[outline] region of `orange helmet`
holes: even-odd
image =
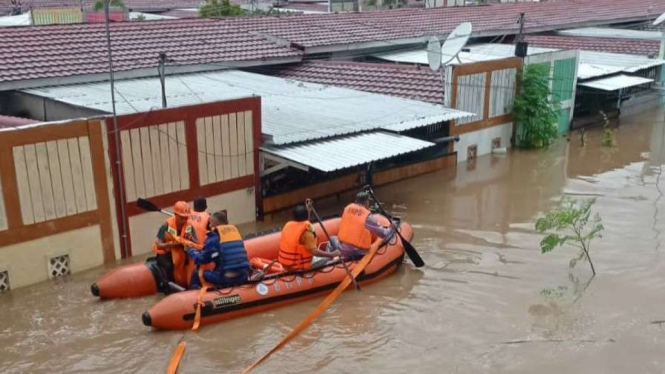
[[[176,202],[173,208],[174,214],[175,214],[182,217],[189,217],[191,213],[189,204],[187,202],[181,201],[177,201],[179,202]]]

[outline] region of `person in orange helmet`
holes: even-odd
[[[188,283],[187,274],[187,262],[188,258],[186,251],[188,250],[182,242],[184,240],[196,243],[196,234],[194,229],[189,220],[191,212],[189,204],[183,201],[177,201],[173,208],[174,216],[167,219],[160,228],[157,234],[157,239],[153,247],[153,249],[157,256],[157,262],[160,267],[165,273],[165,277],[167,281],[173,281],[182,287],[186,288]]]

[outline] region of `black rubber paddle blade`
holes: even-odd
[[[413,245],[402,236],[392,220],[390,216],[381,205],[381,204],[376,198],[371,187],[367,186],[365,188],[371,197],[377,204],[383,215],[387,217],[390,221],[391,225],[397,234],[400,238],[402,242],[406,253],[416,267],[420,267],[424,266],[424,262],[418,253]]]
[[[404,246],[405,251],[408,256],[417,268],[424,266],[425,264],[423,260],[412,244],[406,240],[399,233],[400,239],[401,239]]]
[[[139,198],[136,203],[138,207],[147,211],[159,212],[161,209],[151,202],[145,199],[141,198]]]

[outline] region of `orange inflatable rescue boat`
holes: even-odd
[[[201,325],[209,324],[268,310],[326,294],[336,288],[348,275],[342,263],[338,262],[318,269],[305,272],[271,274],[262,280],[235,287],[208,291],[201,298]],[[142,315],[143,323],[156,329],[167,330],[189,329],[193,326],[200,290],[190,290],[169,295],[157,303]],[[399,238],[394,234],[378,251],[376,255],[357,278],[357,282],[362,285],[380,280],[395,272],[404,260],[404,248]],[[262,237],[264,245],[260,254],[264,258],[276,258],[279,250],[279,233]],[[413,236],[412,228],[406,223],[401,223],[400,232],[405,239],[410,240]],[[332,236],[337,233],[339,219],[325,222],[328,231]],[[357,262],[347,261],[347,265],[351,271]],[[379,221],[387,225],[387,221],[381,216]],[[326,237],[318,234],[320,242]]]
[[[280,265],[270,260],[278,257],[280,238],[280,232],[275,232],[245,240],[245,246],[253,267],[263,270],[267,274],[262,280],[249,282],[241,286],[222,289],[210,289],[201,298],[201,325],[213,323],[278,307],[326,294],[338,286],[348,275],[341,261],[321,268],[304,272],[284,272]],[[166,282],[154,258],[149,258],[145,263],[132,264],[119,267],[108,272],[96,283],[91,286],[92,294],[103,299],[140,297],[162,292],[169,294],[142,315],[143,323],[156,329],[172,330],[192,328],[200,290],[193,290],[174,293]],[[404,261],[404,247],[398,236],[392,235],[382,246],[372,260],[357,278],[357,282],[361,285],[377,281],[395,272]],[[396,222],[403,237],[410,241],[413,236],[412,227],[406,222]],[[323,221],[328,233],[336,236],[339,226],[340,218]],[[320,227],[316,225],[318,244],[325,243],[326,237]],[[389,225],[388,219],[377,215],[377,219],[384,227]],[[347,261],[346,264],[350,271],[358,262]]]
[[[111,270],[90,287],[92,294],[102,299],[131,298],[152,295],[158,292],[168,294],[173,292],[167,282],[154,257],[150,257],[143,263],[125,265]],[[272,231],[266,235],[258,235],[244,241],[247,253],[253,265],[259,265],[260,259],[271,259],[276,258],[280,239],[280,233]],[[324,221],[326,228],[330,232],[337,232],[340,220],[338,217]],[[325,236],[319,225],[316,225],[316,233],[320,241],[324,240]],[[280,271],[279,264],[273,263],[268,273]],[[269,260],[267,265],[271,265]]]

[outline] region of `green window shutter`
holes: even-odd
[[[552,90],[554,99],[560,101],[565,101],[571,99],[572,97],[574,87],[573,86],[575,72],[576,58],[572,58],[570,59],[558,60],[554,62],[554,69]]]
[[[561,109],[558,118],[558,134],[561,135],[565,134],[569,131],[570,121],[570,108],[563,108],[565,109]]]

